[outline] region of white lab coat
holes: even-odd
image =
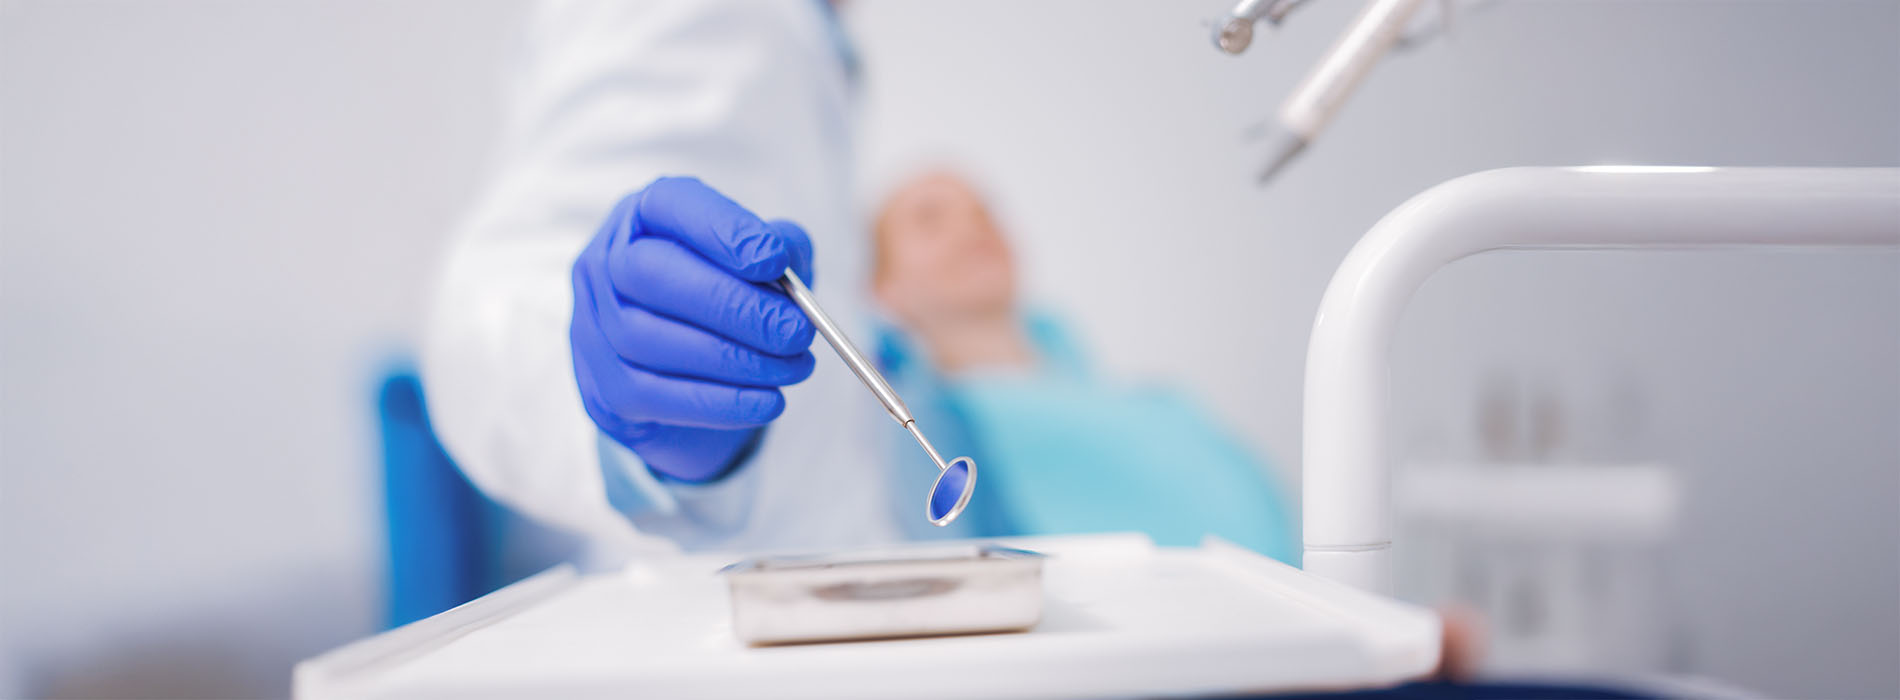
[[[852,88],[825,12],[813,2],[682,1],[653,3],[579,2],[541,5],[533,12],[488,186],[458,232],[441,273],[425,340],[422,368],[432,423],[459,467],[487,494],[535,518],[590,536],[609,549],[712,548],[738,550],[838,547],[887,542],[900,536],[876,432],[896,429],[827,348],[816,345],[817,369],[809,380],[786,390],[788,409],[769,427],[759,450],[737,473],[711,486],[661,485],[629,452],[601,436],[582,408],[570,358],[571,264],[618,198],[665,174],[695,175],[761,216],[799,221],[815,240],[818,297],[849,328],[862,334],[866,238],[851,205],[849,108]],[[602,476],[605,468],[625,470],[652,506],[628,512],[609,505]],[[902,499],[919,518],[923,492]]]

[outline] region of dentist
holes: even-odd
[[[861,323],[866,240],[850,207],[852,57],[829,6],[820,3],[685,0],[653,3],[573,2],[537,6],[504,112],[503,135],[478,205],[460,226],[438,280],[426,333],[422,370],[434,427],[458,465],[485,493],[530,516],[588,536],[611,551],[848,547],[893,541],[923,524],[911,499],[891,499],[879,444],[867,431],[889,426],[839,363],[813,361],[811,324],[770,282],[788,267],[812,280],[826,307],[850,328]]]

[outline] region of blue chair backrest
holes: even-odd
[[[452,461],[431,429],[419,378],[409,369],[397,369],[382,377],[377,397],[383,460],[384,513],[387,532],[387,626],[394,627],[441,612],[486,593],[493,572],[491,538],[488,531],[490,503],[469,483]]]

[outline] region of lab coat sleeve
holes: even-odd
[[[665,547],[649,534],[701,547],[739,529],[757,481],[742,471],[713,486],[689,487],[656,480],[634,454],[601,436],[583,410],[573,375],[567,329],[573,307],[569,268],[616,200],[664,174],[694,174],[764,215],[833,221],[843,217],[849,195],[842,169],[843,116],[846,89],[814,4],[691,0],[653,3],[573,2],[538,5],[529,21],[524,57],[516,67],[490,180],[477,205],[456,232],[437,284],[425,336],[422,368],[434,426],[457,464],[484,493],[539,520],[598,538]],[[813,179],[830,183],[824,191],[811,191]]]
[[[723,478],[704,484],[684,483],[665,479],[648,469],[636,453],[602,433],[597,435],[602,479],[608,503],[643,533],[660,536],[690,549],[697,549],[724,541],[736,534],[748,523],[757,481],[755,469],[741,469]]]

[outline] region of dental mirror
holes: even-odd
[[[968,457],[959,457],[947,464],[918,428],[910,412],[896,392],[876,369],[849,340],[838,326],[818,304],[808,286],[791,270],[787,269],[779,281],[780,286],[793,301],[812,321],[819,335],[823,337],[841,359],[881,403],[892,418],[911,434],[929,456],[939,473],[926,504],[926,516],[933,525],[946,526],[956,519],[966,507],[973,491],[976,473],[973,461]]]

